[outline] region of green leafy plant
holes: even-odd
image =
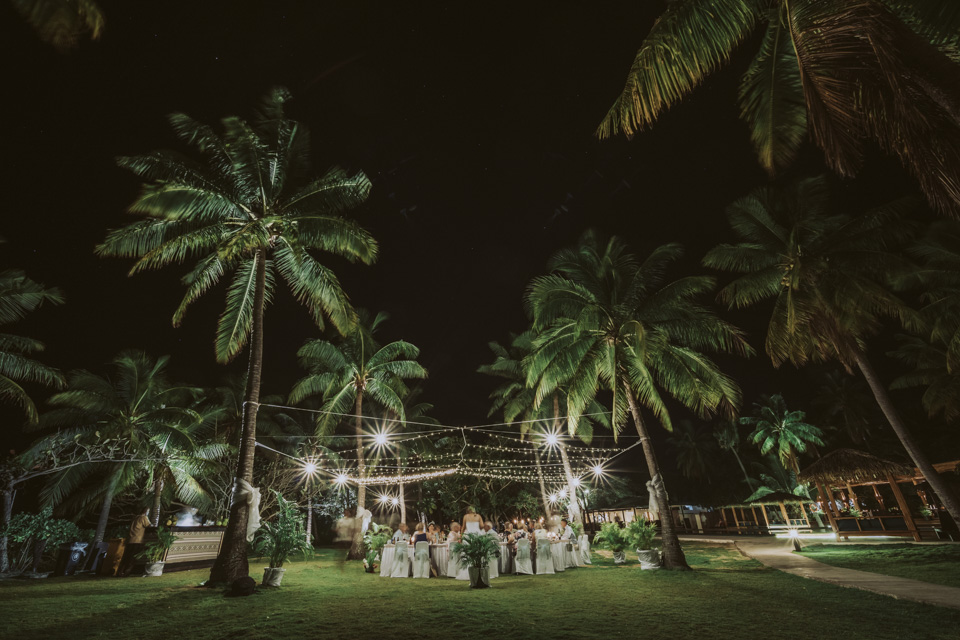
[[[584,532],[583,524],[579,522],[574,521],[569,523],[576,535],[578,539],[583,536]]]
[[[594,539],[594,544],[603,548],[609,549],[615,553],[622,552],[630,546],[631,542],[628,538],[627,531],[614,522],[606,522],[601,525],[601,529]]]
[[[625,532],[631,546],[635,549],[643,551],[652,549],[654,540],[657,533],[656,525],[643,518],[636,518],[626,527]]]
[[[457,558],[459,565],[479,568],[487,567],[492,559],[499,558],[500,552],[499,541],[493,536],[483,533],[464,534],[462,541],[453,545],[451,552]]]
[[[922,517],[927,518],[931,517],[933,514],[933,512],[929,507],[925,506],[920,508],[919,513]]]
[[[371,523],[369,529],[364,533],[363,542],[366,553],[363,564],[367,567],[373,566],[380,559],[380,555],[384,546],[389,542],[393,532],[391,528],[385,525],[379,525],[375,523]]]
[[[51,506],[35,514],[21,513],[12,517],[8,525],[0,528],[0,536],[7,537],[15,546],[11,551],[11,569],[15,571],[24,571],[32,566],[32,571],[38,571],[46,548],[55,548],[62,543],[85,539],[77,525],[67,520],[53,518]]]
[[[148,562],[153,563],[162,562],[167,552],[179,538],[172,531],[160,525],[156,530],[157,540],[146,545],[144,549],[139,555]]]
[[[254,546],[258,554],[270,556],[270,568],[280,568],[290,555],[299,551],[307,555],[312,553],[312,547],[306,540],[304,517],[300,513],[296,503],[282,497],[279,492],[274,491],[278,502],[278,512],[273,520],[265,522],[258,531],[255,539]]]

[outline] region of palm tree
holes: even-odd
[[[96,438],[122,441],[132,451],[137,453],[138,459],[115,463],[96,461],[70,467],[51,475],[41,494],[43,501],[53,506],[62,505],[70,497],[70,507],[79,512],[96,502],[100,502],[100,513],[93,544],[103,541],[114,497],[142,483],[154,493],[151,517],[155,525],[159,518],[159,502],[164,486],[173,487],[178,498],[189,504],[205,504],[208,495],[195,476],[205,467],[204,461],[222,454],[225,446],[215,443],[197,444],[190,435],[203,425],[203,416],[189,407],[189,395],[169,383],[166,376],[169,357],[153,358],[140,350],[123,350],[112,361],[112,376],[104,377],[82,370],[69,373],[67,388],[48,399],[51,410],[43,414],[38,427],[64,437],[88,440]]]
[[[99,38],[105,26],[105,18],[99,6],[92,0],[11,0],[14,7],[37,33],[41,40],[62,52],[76,47],[82,35],[89,33],[91,39],[95,40]]]
[[[263,351],[264,311],[273,296],[278,275],[285,281],[298,301],[306,306],[320,329],[328,320],[338,332],[350,331],[356,317],[334,273],[315,258],[314,252],[323,252],[370,264],[377,256],[377,243],[361,226],[339,214],[365,201],[371,184],[361,172],[351,177],[337,167],[315,180],[310,175],[308,129],[284,116],[284,105],[291,95],[279,87],[264,97],[251,123],[232,116],[222,120],[223,135],[181,113],[169,117],[177,135],[200,152],[202,164],[169,151],[119,159],[118,163],[149,182],[129,209],[145,219],[111,232],[97,250],[100,255],[138,258],[130,274],[195,259],[194,267],[182,278],[187,292],[173,316],[174,327],[180,325],[188,306],[217,284],[226,274],[233,274],[217,329],[215,351],[218,362],[229,362],[251,341],[242,436],[235,478],[252,482]],[[247,576],[246,502],[238,499],[232,507],[220,554],[211,572],[211,585]]]
[[[683,255],[679,245],[658,246],[644,261],[638,261],[619,238],[604,239],[591,230],[584,234],[576,248],[561,250],[549,262],[550,275],[535,278],[526,295],[539,334],[530,369],[539,401],[550,397],[562,384],[566,389],[566,412],[571,432],[602,385],[614,393],[612,422],[616,433],[625,424],[627,407],[633,419],[660,504],[670,505],[642,407],[650,411],[668,431],[673,429],[666,397],[669,396],[701,417],[734,410],[739,401],[739,388],[705,353],[711,351],[747,354],[751,351],[740,331],[720,319],[699,300],[715,286],[712,278],[694,275],[667,282],[666,270]],[[665,567],[688,568],[671,518],[662,518]]]
[[[781,394],[776,394],[771,396],[763,396],[754,406],[754,416],[745,416],[740,418],[740,424],[755,428],[750,436],[752,443],[759,445],[760,453],[765,454],[775,451],[781,463],[795,473],[799,473],[798,454],[805,452],[810,445],[823,445],[822,431],[815,426],[805,422],[805,413],[801,411],[789,411]]]
[[[720,448],[733,454],[744,476],[748,488],[752,488],[754,482],[749,476],[738,451],[740,446],[741,439],[738,427],[740,421],[731,419],[729,420],[723,420],[720,425],[714,432],[714,436]]]
[[[668,438],[668,442],[676,451],[676,460],[677,468],[686,479],[705,479],[710,484],[710,470],[717,443],[707,430],[697,428],[688,420],[680,420],[674,427],[673,435]]]
[[[35,383],[54,388],[61,388],[66,380],[59,371],[32,358],[32,354],[43,351],[44,347],[42,342],[26,337],[4,333],[0,337],[0,402],[17,405],[25,415],[29,425],[38,422],[38,413],[34,402],[24,387],[22,383]],[[0,326],[17,322],[39,308],[43,303],[60,304],[64,301],[62,294],[57,288],[49,288],[30,279],[21,270],[7,270],[0,273]],[[0,529],[5,529],[11,520],[18,479],[14,474],[4,473],[0,487],[2,502],[0,509]],[[6,571],[9,566],[7,536],[0,536],[0,571]]]
[[[871,428],[879,419],[883,419],[870,390],[862,378],[856,378],[838,370],[831,370],[818,377],[818,384],[811,402],[815,419],[822,424],[842,427],[844,432],[855,445],[870,449],[872,445]]]
[[[776,367],[788,361],[798,366],[814,361],[837,360],[849,371],[859,369],[884,415],[907,452],[955,519],[960,515],[960,504],[936,471],[899,415],[867,352],[866,340],[880,329],[882,316],[891,317],[910,327],[917,324],[907,306],[891,292],[886,283],[911,267],[890,250],[909,236],[909,228],[898,221],[905,202],[892,203],[857,217],[830,212],[828,187],[823,177],[805,180],[785,190],[762,188],[733,203],[727,210],[728,219],[740,242],[716,246],[704,257],[705,266],[742,274],[720,291],[720,298],[732,307],[747,307],[772,298],[773,304],[764,347]]]
[[[56,369],[32,359],[31,355],[44,350],[44,344],[34,339],[8,334],[0,334],[0,401],[17,405],[22,410],[30,424],[37,424],[38,414],[35,404],[23,387],[22,383],[35,383],[54,388],[61,388],[65,381],[63,375]],[[44,304],[63,304],[63,296],[59,289],[49,288],[30,279],[21,270],[8,270],[0,273],[0,325],[7,325],[18,321]]]
[[[960,96],[956,81],[960,68],[957,51],[960,11],[952,0],[680,0],[673,0],[653,25],[635,57],[624,88],[597,130],[601,138],[623,133],[629,136],[651,126],[663,112],[683,99],[713,73],[730,62],[734,50],[744,42],[759,43],[749,67],[739,83],[739,109],[761,164],[772,176],[791,164],[808,135],[823,151],[827,164],[844,177],[854,175],[862,163],[866,143],[873,142],[886,152],[895,155],[911,170],[931,204],[942,212],[960,216]],[[762,40],[753,36],[762,31]]]
[[[384,312],[372,317],[362,311],[356,329],[335,343],[320,339],[311,340],[304,344],[297,353],[302,367],[308,371],[307,375],[296,383],[290,394],[290,402],[297,403],[311,397],[322,397],[324,401],[317,422],[318,435],[330,434],[343,416],[353,416],[358,470],[358,508],[365,509],[366,485],[363,481],[366,473],[363,421],[363,402],[366,397],[397,417],[403,423],[406,419],[403,397],[407,393],[403,380],[427,378],[427,372],[416,360],[420,350],[408,342],[396,341],[381,347],[374,339],[375,332],[388,317]],[[355,543],[351,556],[357,555],[359,549]]]

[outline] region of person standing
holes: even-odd
[[[482,528],[482,520],[481,516],[477,514],[475,508],[471,506],[467,507],[467,513],[463,516],[462,529],[463,535],[474,533],[480,533]]]
[[[126,577],[130,572],[136,560],[136,558],[143,550],[145,546],[144,539],[147,528],[151,527],[151,522],[149,516],[150,509],[148,508],[141,514],[137,516],[131,524],[129,531],[122,558],[116,574],[119,577]]]

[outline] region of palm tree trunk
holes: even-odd
[[[306,544],[312,548],[312,525],[313,519],[312,498],[311,494],[308,498],[307,510],[306,533]]]
[[[154,495],[150,518],[153,527],[159,526],[162,495],[163,487],[163,483],[162,479],[157,479],[154,484]]]
[[[16,493],[12,479],[10,479],[4,487],[2,491],[2,511],[0,511],[0,529],[5,531],[9,524],[12,517],[12,510]],[[8,537],[5,535],[0,538],[0,572],[6,572],[10,570],[10,566],[8,542]]]
[[[877,402],[894,431],[913,462],[936,493],[945,508],[953,518],[955,522],[960,522],[960,502],[955,494],[945,483],[916,442],[912,434],[903,422],[879,377],[864,353],[857,351],[854,355],[856,363],[871,389]]]
[[[552,509],[551,509],[547,492],[541,464],[541,460],[539,450],[535,443],[531,443],[534,449],[536,467],[544,510],[544,518],[549,519],[552,515]]]
[[[243,413],[241,438],[235,482],[240,478],[252,484],[256,442],[256,423],[259,404],[263,356],[265,271],[266,251],[260,248],[257,255],[255,295],[253,303],[253,317],[250,355]],[[224,583],[230,583],[242,577],[247,577],[249,572],[246,533],[248,518],[247,502],[243,500],[232,501],[229,520],[219,554],[212,568],[207,584],[211,586]]]
[[[115,492],[115,485],[112,478],[107,487],[92,545],[93,552],[90,557],[95,556],[96,548],[99,543],[103,541],[111,507]]]
[[[399,488],[399,494],[398,496],[400,508],[400,522],[406,522],[405,490],[405,484],[400,481]],[[399,475],[402,476],[404,471],[402,465],[401,458],[398,453],[397,458],[397,464],[399,471]]]
[[[742,461],[740,457],[734,448],[729,449],[735,457],[741,470],[744,475],[748,489],[748,491],[752,491],[752,479],[748,475]]]
[[[664,568],[678,570],[691,570],[686,562],[673,521],[673,516],[667,493],[647,428],[640,414],[632,389],[627,381],[623,380],[623,384],[629,405],[646,459],[648,470],[652,480],[660,510],[661,533],[663,548],[663,560]]]
[[[358,469],[358,478],[362,482],[358,485],[357,498],[357,525],[353,541],[346,559],[360,559],[364,558],[362,539],[361,521],[360,517],[365,509],[366,485],[362,483],[365,473],[366,466],[363,446],[362,413],[362,404],[363,392],[362,388],[358,388],[356,393],[355,410],[355,428]]]
[[[582,523],[582,519],[579,506],[577,503],[577,493],[571,466],[570,464],[565,445],[560,441],[558,448],[560,452],[565,474],[569,499],[568,502],[568,516],[571,521]],[[553,400],[554,418],[554,427],[558,432],[561,428],[561,421],[559,401],[559,394],[554,394]]]

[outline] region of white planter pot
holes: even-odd
[[[490,587],[489,568],[487,567],[482,568],[472,567],[468,567],[468,574],[471,588],[485,588]]]
[[[660,551],[655,549],[650,550],[637,550],[637,554],[642,570],[655,569],[659,569],[661,565],[661,560]]]
[[[269,567],[264,569],[264,576],[262,581],[262,585],[276,587],[280,586],[285,570],[284,568],[275,568]]]
[[[145,566],[145,577],[157,577],[162,575],[163,570],[164,566],[164,562],[155,562],[153,563],[147,563]]]
[[[626,555],[625,551],[614,551],[613,556],[615,564],[626,564]]]

